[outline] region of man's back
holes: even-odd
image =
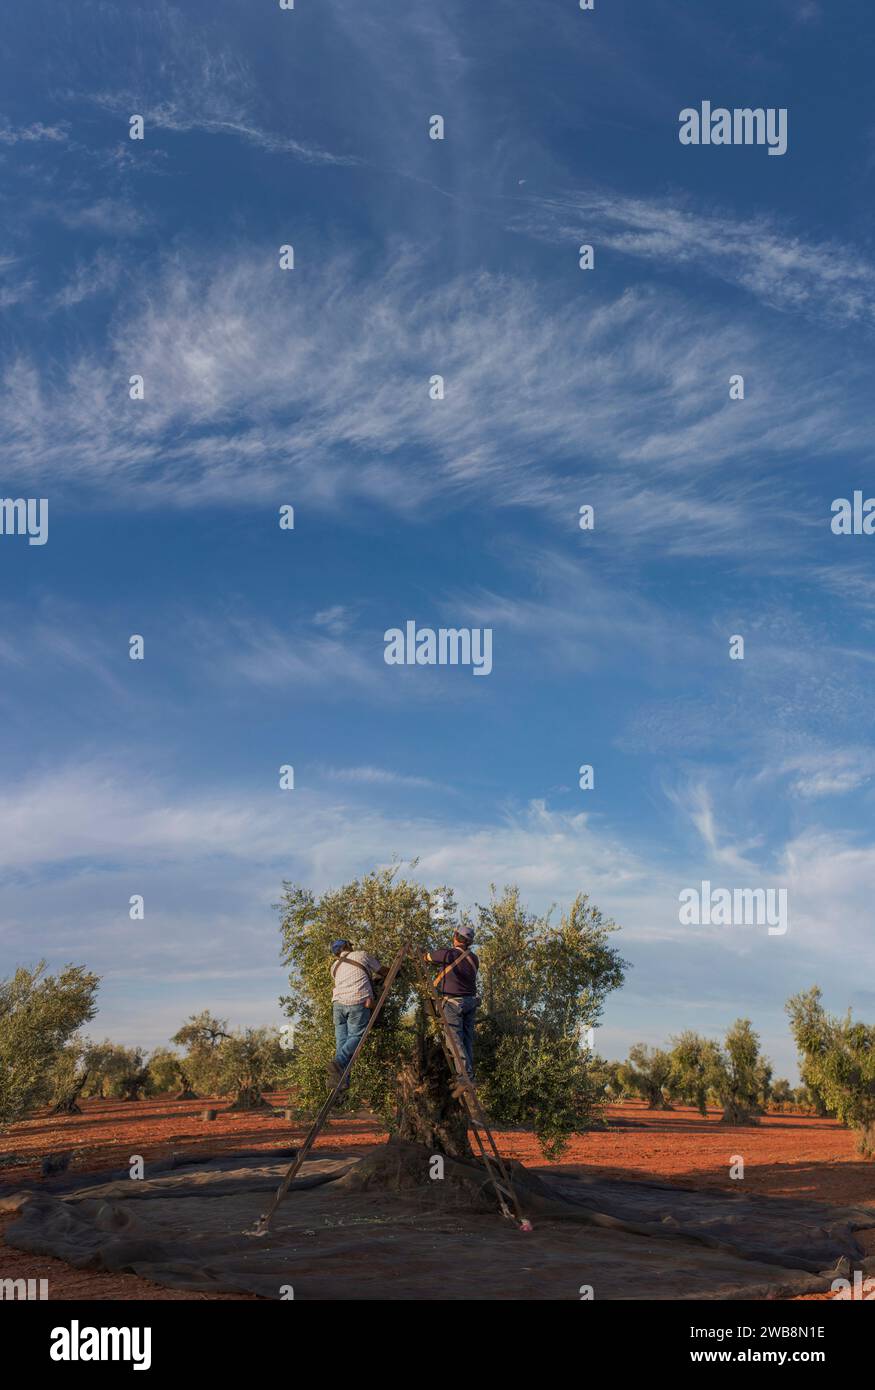
[[[438,993],[459,996],[472,996],[476,994],[479,959],[474,953],[469,951],[463,961],[452,969],[448,970],[437,985]],[[442,969],[437,974],[442,974],[443,969],[465,953],[465,948],[453,946],[430,951],[428,958]]]
[[[360,1004],[373,997],[370,977],[381,971],[380,961],[362,950],[352,950],[342,954],[331,966],[333,982],[332,1002],[344,1004]]]

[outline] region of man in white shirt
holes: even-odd
[[[336,1045],[336,1056],[328,1066],[334,1081],[339,1079],[351,1058],[366,1027],[376,1000],[377,991],[376,986],[386,974],[386,970],[376,958],[361,950],[353,950],[349,941],[340,938],[331,944],[331,951],[335,958],[331,966],[333,984],[332,1007]]]

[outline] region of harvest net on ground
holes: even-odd
[[[848,1268],[875,1266],[858,1236],[875,1228],[875,1210],[805,1200],[689,1190],[674,1186],[535,1172],[514,1164],[514,1182],[536,1229],[528,1235],[499,1220],[481,1167],[446,1159],[442,1180],[430,1177],[428,1157],[419,1146],[390,1142],[367,1153],[309,1158],[279,1211],[269,1237],[256,1241],[249,1234],[289,1164],[290,1151],[228,1153],[184,1168],[150,1170],[142,1181],[132,1181],[127,1170],[84,1185],[80,1179],[0,1198],[0,1211],[17,1213],[5,1236],[9,1246],[63,1260],[78,1268],[132,1273],[175,1289],[319,1299],[422,1299],[577,1298],[581,1287],[594,1284],[598,1298],[769,1298],[823,1290]]]

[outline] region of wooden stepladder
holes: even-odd
[[[531,1223],[524,1217],[512,1182],[488,1126],[473,1082],[468,1076],[466,1064],[454,1035],[446,1022],[440,997],[434,988],[423,961],[419,960],[408,942],[398,951],[385,978],[383,989],[372,1011],[366,1027],[344,1071],[318,1113],[301,1146],[283,1178],[267,1210],[247,1234],[256,1237],[268,1235],[273,1218],[329,1116],[356,1060],[382,1010],[403,963],[408,956],[414,961],[419,979],[439,1027],[438,1032],[448,1065],[455,1078],[453,1094],[464,1102],[489,1181],[494,1188],[502,1215],[509,1220],[518,1222],[521,1230],[531,1231]]]
[[[443,996],[439,995],[429,975],[424,962],[414,958],[419,979],[439,1026],[439,1037],[448,1064],[455,1077],[454,1095],[464,1102],[479,1152],[496,1194],[502,1215],[509,1220],[518,1222],[521,1230],[529,1231],[533,1228],[522,1212],[514,1186],[488,1125],[474,1083],[468,1075],[467,1064],[455,1035],[448,1024],[444,1013]],[[508,1200],[514,1208],[513,1212],[509,1209]]]

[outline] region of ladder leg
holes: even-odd
[[[271,1221],[328,1117],[356,1059],[381,1011],[409,949],[406,943],[398,953],[386,977],[383,989],[352,1055],[338,1081],[318,1113],[302,1145],[288,1169],[268,1209],[248,1234],[255,1236],[263,1236],[268,1234]]]

